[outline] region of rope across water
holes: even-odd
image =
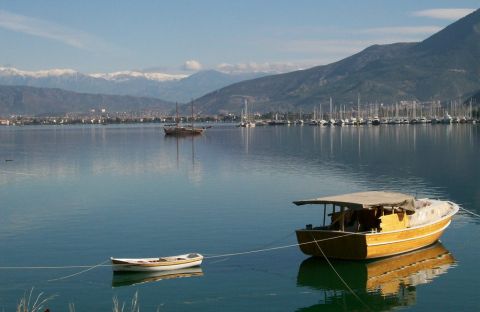
[[[367,308],[368,311],[372,311],[368,305],[358,296],[338,272],[330,261],[327,257],[318,243],[319,241],[315,239],[316,238],[312,235],[311,235],[314,242],[321,253],[330,267],[344,285],[363,306]]]
[[[241,252],[215,255],[204,257],[204,259],[210,259],[224,257],[236,256],[249,254],[256,253],[265,252],[282,249],[301,246],[302,245],[310,244],[315,242],[319,242],[331,240],[345,237],[347,236],[363,234],[371,232],[366,232],[346,233],[345,235],[337,236],[332,237],[314,241],[310,241],[302,243],[299,243],[287,245],[268,248],[253,250]]]
[[[300,246],[302,245],[336,239],[352,235],[364,234],[370,232],[361,232],[357,233],[347,233],[344,235],[327,238],[319,240],[293,244],[279,246],[267,248],[251,250],[247,251],[212,255],[203,257],[205,260],[219,258],[237,256],[250,254],[257,253],[266,252]],[[79,265],[57,266],[0,266],[0,270],[19,270],[23,269],[28,270],[41,270],[74,269],[87,269],[80,272],[82,273],[86,272],[94,268],[101,267],[111,267],[111,264],[105,264],[111,260],[106,260],[98,264],[92,265]],[[71,276],[79,275],[77,273]]]
[[[95,268],[102,267],[111,267],[111,264],[106,264],[109,260],[105,260],[98,264],[92,265],[74,265],[52,266],[0,266],[0,270],[53,270],[76,269],[85,269],[81,271],[70,275],[62,277],[49,280],[50,281],[56,281],[80,275],[91,270]],[[257,253],[266,252],[300,246],[302,245],[314,243],[318,246],[318,242],[336,239],[352,235],[356,235],[370,233],[368,232],[359,232],[355,233],[347,233],[344,235],[327,238],[319,240],[315,240],[313,237],[313,241],[306,242],[279,246],[267,248],[257,249],[240,252],[237,252],[221,254],[205,256],[204,259],[206,260],[211,259],[231,257]],[[460,209],[480,219],[480,215],[476,213],[459,206],[459,210]],[[323,255],[323,251],[320,248],[320,250]]]
[[[57,278],[48,280],[48,282],[50,282],[62,280],[70,278],[84,273],[93,269],[97,267],[102,266],[110,260],[106,260],[96,265],[90,267],[86,269],[76,273],[65,276],[64,276]]]
[[[459,205],[459,209],[479,218],[480,218],[480,215],[476,213],[466,209],[460,206]]]

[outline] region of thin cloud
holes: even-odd
[[[203,66],[202,65],[199,61],[195,60],[188,60],[184,62],[183,69],[187,71],[196,71],[201,70]]]
[[[301,53],[305,56],[311,55],[316,57],[320,56],[332,60],[337,60],[342,57],[345,57],[362,50],[371,45],[378,44],[389,44],[399,42],[418,42],[435,33],[441,30],[444,27],[433,25],[427,25],[423,26],[397,26],[393,27],[389,26],[381,27],[355,29],[331,28],[322,37],[322,28],[319,28],[315,34],[317,38],[313,38],[312,34],[307,32],[299,33],[295,39],[287,38],[267,38],[258,43],[269,47],[276,47],[278,52],[295,53]],[[335,34],[335,38],[331,38],[331,33]],[[299,29],[289,30],[293,32]],[[355,35],[353,39],[351,35]],[[325,38],[326,35],[330,38]]]
[[[461,18],[475,11],[475,9],[469,8],[450,8],[446,9],[430,9],[426,10],[416,11],[412,13],[413,16],[433,18],[433,19],[452,20],[456,20]]]
[[[216,69],[222,72],[231,73],[235,74],[256,72],[257,73],[282,73],[302,69],[306,67],[302,64],[291,62],[277,63],[263,62],[265,63],[249,62],[247,63],[238,63],[234,64],[226,63],[222,63],[216,66]]]
[[[372,45],[379,44],[388,44],[400,42],[414,42],[418,41],[418,38],[399,36],[400,37],[389,36],[382,38],[374,38],[362,40],[350,40],[346,39],[330,40],[294,40],[283,44],[281,51],[303,53],[311,53],[329,55],[334,55],[340,57],[344,57],[362,50]]]
[[[432,34],[440,31],[443,27],[435,26],[402,26],[400,27],[387,27],[369,28],[358,31],[358,33],[367,34],[380,34],[387,35],[385,34],[407,35],[419,35]]]
[[[101,47],[105,47],[105,43],[96,37],[84,32],[66,27],[55,23],[31,17],[12,13],[0,9],[0,27],[6,29],[38,37],[45,38],[61,42],[67,45],[80,49],[92,51]]]

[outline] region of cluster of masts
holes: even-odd
[[[465,106],[461,101],[456,102],[452,101],[447,106],[442,106],[439,100],[425,103],[420,103],[416,101],[404,101],[398,102],[393,105],[375,104],[371,104],[366,108],[361,109],[360,98],[358,98],[357,106],[347,110],[345,105],[342,107],[333,106],[332,98],[330,98],[329,105],[329,109],[326,113],[322,104],[314,107],[313,113],[307,114],[299,113],[294,116],[293,120],[287,115],[281,120],[276,113],[274,119],[268,121],[251,119],[248,114],[246,100],[245,103],[245,109],[242,113],[240,126],[245,127],[252,127],[262,125],[277,125],[304,124],[324,126],[337,125],[337,126],[348,125],[358,125],[403,124],[415,124],[438,123],[448,124],[457,123],[476,123],[473,114],[472,102]]]

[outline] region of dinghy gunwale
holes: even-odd
[[[187,254],[167,257],[151,258],[117,258],[111,257],[112,267],[114,271],[153,271],[172,270],[191,267],[197,266],[201,265],[204,257],[200,254],[196,253],[191,253]],[[193,258],[192,255],[196,255]]]

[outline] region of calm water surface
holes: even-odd
[[[143,257],[194,252],[210,255],[295,244],[294,230],[308,223],[321,224],[321,211],[313,206],[294,207],[292,200],[364,190],[389,189],[420,196],[449,199],[476,213],[480,213],[480,127],[473,125],[435,125],[326,128],[314,127],[263,127],[248,129],[221,126],[210,129],[201,138],[165,138],[161,127],[153,125],[113,126],[91,127],[0,127],[0,266],[41,266],[94,265],[111,257]],[[268,252],[206,260],[200,270],[168,279],[157,276],[114,276],[109,267],[101,267],[71,278],[48,282],[53,279],[76,273],[81,269],[8,270],[0,268],[0,310],[13,311],[24,292],[35,286],[34,292],[58,296],[48,303],[51,311],[67,311],[69,303],[74,303],[77,311],[111,311],[113,296],[128,303],[137,291],[142,311],[208,311],[217,310],[240,311],[357,311],[402,309],[420,311],[480,310],[479,294],[480,220],[461,211],[442,237],[442,246],[384,263],[332,262],[357,295],[358,299],[343,286],[325,262],[307,258],[295,247]]]

